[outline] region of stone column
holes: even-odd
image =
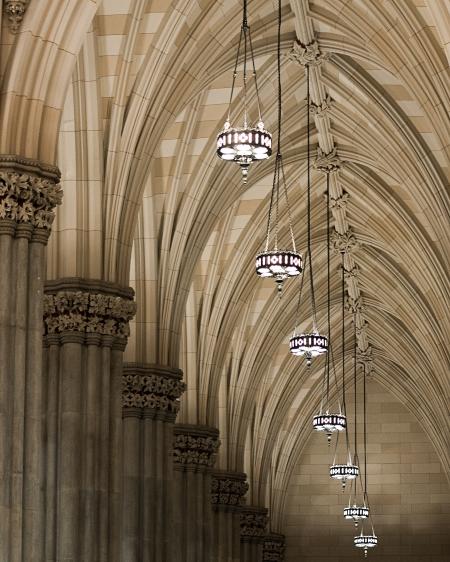
[[[173,425],[179,409],[179,398],[186,388],[182,380],[182,370],[156,365],[125,364],[123,371],[122,403],[123,409],[124,464],[124,523],[123,556],[124,562],[172,562],[173,498]]]
[[[45,248],[54,216],[54,207],[61,203],[62,194],[59,184],[59,170],[33,161],[11,156],[0,156],[0,390],[0,560],[11,562],[41,562],[44,558],[44,525],[45,521],[44,484],[44,446],[42,418],[44,409],[44,393],[42,373],[42,319]]]
[[[263,562],[284,562],[285,536],[281,534],[275,533],[270,533],[264,538],[263,549],[263,556],[262,558]]]
[[[132,290],[100,281],[76,279],[63,279],[46,283],[44,302],[44,360],[45,397],[47,409],[46,424],[47,457],[46,462],[46,529],[45,560],[96,562],[116,562],[121,561],[122,493],[122,358],[128,335],[128,325],[135,312]]]
[[[240,515],[241,547],[240,562],[260,562],[262,559],[262,549],[266,533],[266,526],[268,521],[267,510],[266,508],[251,506],[243,506]]]
[[[212,474],[212,479],[211,498],[213,509],[213,516],[212,561],[217,562],[240,562],[240,510],[249,485],[246,482],[246,474],[235,472],[214,470]]]
[[[205,426],[175,424],[174,429],[174,523],[172,540],[174,545],[174,562],[211,562],[212,518],[211,493],[211,470],[214,464],[217,450],[219,445],[219,433],[217,429]]]

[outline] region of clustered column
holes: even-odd
[[[217,429],[205,426],[176,424],[174,428],[174,526],[173,530],[174,552],[173,562],[211,562],[212,522],[211,487],[211,472],[219,445],[219,433]]]
[[[240,558],[240,562],[260,562],[262,555],[263,545],[266,534],[266,528],[268,520],[268,509],[254,506],[244,506],[241,511],[240,516],[241,541]]]
[[[113,562],[121,560],[122,498],[122,360],[129,330],[128,324],[135,312],[132,289],[103,282],[77,279],[64,279],[46,283],[44,302],[44,378],[45,384],[47,453],[46,458],[46,533],[45,560],[74,560],[86,562]]]
[[[123,371],[123,385],[122,389],[123,409],[124,461],[124,527],[123,560],[127,562],[173,562],[172,546],[173,518],[173,425],[179,409],[179,399],[185,389],[185,384],[181,381],[182,371],[178,369],[155,365],[125,364]]]
[[[58,169],[27,159],[10,156],[0,156],[0,389],[0,560],[11,562],[41,562],[44,558],[44,529],[45,521],[44,484],[44,454],[43,417],[45,393],[42,374],[42,314],[45,250],[54,216],[54,209],[62,200]]]
[[[262,558],[263,562],[284,562],[285,540],[285,536],[281,534],[275,533],[271,533],[265,536],[263,547],[263,556]]]
[[[212,474],[211,500],[213,508],[212,531],[213,532],[212,549],[212,556],[211,560],[215,562],[240,562],[240,512],[248,486],[246,479],[246,474],[242,473],[216,470]]]

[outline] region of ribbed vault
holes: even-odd
[[[264,240],[274,161],[255,165],[244,188],[236,168],[216,159],[214,138],[225,120],[241,14],[241,2],[174,0],[168,7],[166,2],[104,0],[100,7],[89,1],[54,3],[48,13],[33,0],[15,42],[23,58],[2,59],[3,90],[1,95],[0,142],[3,153],[15,153],[61,166],[65,198],[49,244],[47,278],[69,277],[97,278],[135,287],[138,310],[126,353],[129,361],[182,367],[187,385],[179,420],[218,427],[221,435],[220,468],[248,473],[251,502],[270,505],[273,529],[280,530],[288,482],[311,432],[310,420],[320,401],[322,364],[318,360],[311,370],[288,354],[287,342],[296,321],[298,282],[288,283],[280,301],[271,283],[256,278],[253,261]],[[373,356],[372,376],[413,412],[432,442],[446,473],[450,474],[448,409],[450,393],[448,343],[449,158],[449,81],[448,5],[444,2],[380,2],[283,0],[282,64],[284,152],[297,246],[304,252],[306,241],[306,144],[305,73],[291,52],[295,39],[306,45],[315,40],[325,59],[311,69],[314,111],[313,148],[326,156],[336,151],[338,170],[330,176],[334,228],[338,241],[350,234],[351,243],[345,256],[348,303],[356,306],[359,350]],[[276,15],[273,3],[250,0],[249,11],[265,122],[268,130],[276,131]],[[325,175],[313,170],[313,246],[319,325],[326,327],[326,246]],[[332,255],[332,325],[339,322],[339,257]],[[53,45],[46,59],[33,50],[32,35]],[[287,211],[281,207],[281,242],[288,242]],[[338,333],[333,340],[337,373],[342,362]],[[33,105],[36,121],[29,136],[24,121]],[[347,350],[351,350],[353,327],[347,313]],[[307,328],[310,314],[305,300],[300,321]],[[237,115],[243,104],[238,94],[231,112]],[[51,31],[50,20],[60,22],[57,34]],[[252,112],[256,115],[256,99],[251,99]]]

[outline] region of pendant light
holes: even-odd
[[[344,517],[348,520],[353,520],[356,528],[359,522],[369,518],[369,508],[366,501],[366,496],[362,482],[361,473],[358,478],[351,483],[348,507],[343,510]],[[355,464],[359,464],[358,449],[357,426],[358,428],[357,405],[357,347],[356,324],[356,312],[353,317],[354,329],[354,354],[353,358],[354,392],[354,454]],[[358,501],[358,495],[357,491],[358,485],[359,481],[362,501]]]
[[[367,557],[368,549],[376,547],[378,543],[378,538],[375,533],[371,510],[369,505],[367,481],[367,405],[366,382],[366,364],[363,364],[363,421],[364,443],[364,501],[369,509],[369,516],[367,520],[363,522],[360,533],[354,537],[354,543],[355,547],[364,549],[365,558]],[[365,529],[369,524],[370,526],[370,534]]]
[[[330,407],[330,373],[331,353],[329,352],[326,359],[324,384],[323,384],[321,404],[319,413],[313,417],[313,426],[316,431],[326,432],[329,445],[333,433],[343,431],[346,426],[346,418],[342,412],[340,403],[338,403],[338,412],[334,414]],[[327,186],[326,190],[327,200],[327,318],[328,344],[331,348],[331,312],[330,259],[330,200],[329,173],[327,173]]]
[[[278,79],[278,131],[277,150],[267,226],[265,246],[264,251],[258,254],[256,258],[256,272],[258,276],[273,278],[277,285],[280,297],[283,283],[287,278],[298,276],[302,271],[302,257],[296,250],[286,184],[281,149],[281,1],[279,0],[278,7],[278,40],[277,57]],[[292,250],[283,250],[278,248],[280,190],[283,191],[287,207],[289,226],[289,232],[292,246]],[[269,249],[272,241],[274,249]],[[273,230],[273,241],[270,239]]]
[[[333,463],[330,467],[330,477],[341,481],[343,491],[344,491],[347,480],[353,480],[357,478],[359,474],[359,466],[352,460],[352,456],[350,451],[348,431],[347,425],[345,428],[347,459],[346,464],[336,464],[336,455],[338,443],[338,439],[336,440],[336,444]],[[342,305],[342,384],[342,395],[344,414],[346,416],[345,383],[345,289],[344,266],[344,253],[342,253],[342,280],[341,289],[342,297],[341,301]]]
[[[313,277],[311,237],[311,178],[310,155],[310,71],[308,63],[306,69],[307,97],[307,197],[307,266],[309,270],[310,290],[312,314],[312,331],[304,333],[297,334],[296,327],[289,343],[290,350],[293,355],[305,356],[308,366],[310,366],[312,358],[327,352],[328,346],[328,337],[318,332],[317,325],[315,299]],[[301,297],[301,292],[299,296],[299,302]]]
[[[247,19],[247,0],[243,1],[243,17],[238,48],[235,63],[227,119],[222,130],[217,137],[217,154],[221,159],[236,162],[241,168],[243,182],[247,183],[248,171],[252,162],[269,158],[272,152],[272,136],[265,128],[262,118],[255,63],[250,30]],[[244,55],[243,68],[243,126],[233,126],[231,121],[231,107],[237,74],[237,69],[242,46]],[[250,123],[248,104],[248,78],[247,57],[248,53],[250,54],[258,111],[258,120],[255,126]]]

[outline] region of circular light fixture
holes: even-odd
[[[266,251],[261,253],[256,256],[256,274],[261,277],[274,278],[278,286],[278,290],[281,291],[283,281],[287,278],[298,276],[302,271],[302,258],[300,254],[294,251],[272,250],[274,251]]]
[[[378,538],[374,533],[371,535],[363,535],[362,533],[359,535],[354,537],[354,543],[355,547],[364,549],[365,556],[367,556],[367,552],[369,548],[373,548],[377,546],[378,542]]]
[[[326,336],[322,335],[317,332],[307,334],[293,335],[290,339],[289,343],[291,354],[298,356],[306,356],[309,365],[311,358],[316,357],[328,351],[328,339]]]
[[[358,521],[369,518],[369,508],[365,506],[358,506],[355,504],[352,506],[350,506],[344,509],[343,512],[345,519],[349,520],[353,518],[356,527],[358,525]]]
[[[335,414],[327,412],[324,414],[319,414],[313,417],[313,428],[317,431],[322,431],[326,432],[329,441],[330,443],[332,433],[343,431],[346,427],[346,417],[341,414]]]
[[[239,164],[241,168],[244,183],[246,184],[249,166],[252,162],[269,158],[272,153],[272,135],[264,129],[264,124],[261,120],[256,127],[232,128],[230,122],[226,121],[224,128],[217,137],[217,154],[221,159],[235,162]]]
[[[359,474],[359,467],[350,463],[345,464],[335,464],[330,467],[329,471],[330,477],[336,480],[340,480],[342,483],[342,487],[345,488],[346,481],[355,479]]]

